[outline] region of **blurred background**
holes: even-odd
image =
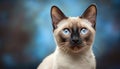
[[[67,16],[80,16],[91,3],[96,3],[98,9],[97,22],[97,29],[96,36],[93,48],[96,57],[97,63],[97,69],[120,69],[120,0],[0,0],[0,69],[36,69],[37,67],[45,57],[54,52],[56,46],[54,40],[52,32],[51,18],[50,14],[50,10],[51,6],[55,5],[59,7],[66,15]]]

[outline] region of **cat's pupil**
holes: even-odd
[[[82,34],[86,34],[88,31],[88,30],[83,28],[80,33]]]
[[[64,34],[66,35],[70,33],[68,29],[64,29],[63,31],[63,35]]]
[[[82,30],[85,34],[86,30],[85,29]]]
[[[67,31],[69,30],[65,30],[65,33],[69,32]]]
[[[66,29],[65,28],[65,33],[66,33],[70,32]]]

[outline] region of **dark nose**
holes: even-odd
[[[75,37],[71,39],[73,45],[74,44],[81,44],[82,42],[80,38]]]

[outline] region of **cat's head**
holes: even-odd
[[[64,15],[64,14],[58,7],[54,6],[51,8],[51,12],[52,22],[54,35],[58,46],[60,49],[61,50],[66,51],[64,52],[78,53],[83,50],[91,48],[92,44],[94,40],[95,32],[96,19],[97,11],[96,6],[93,4],[89,6],[82,15],[83,16],[75,17],[68,17]]]

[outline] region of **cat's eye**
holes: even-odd
[[[80,34],[84,34],[83,35],[87,34],[88,30],[89,29],[84,28],[82,30],[81,28]]]
[[[69,29],[65,29],[62,31],[64,35],[66,35],[70,34],[70,33]]]

